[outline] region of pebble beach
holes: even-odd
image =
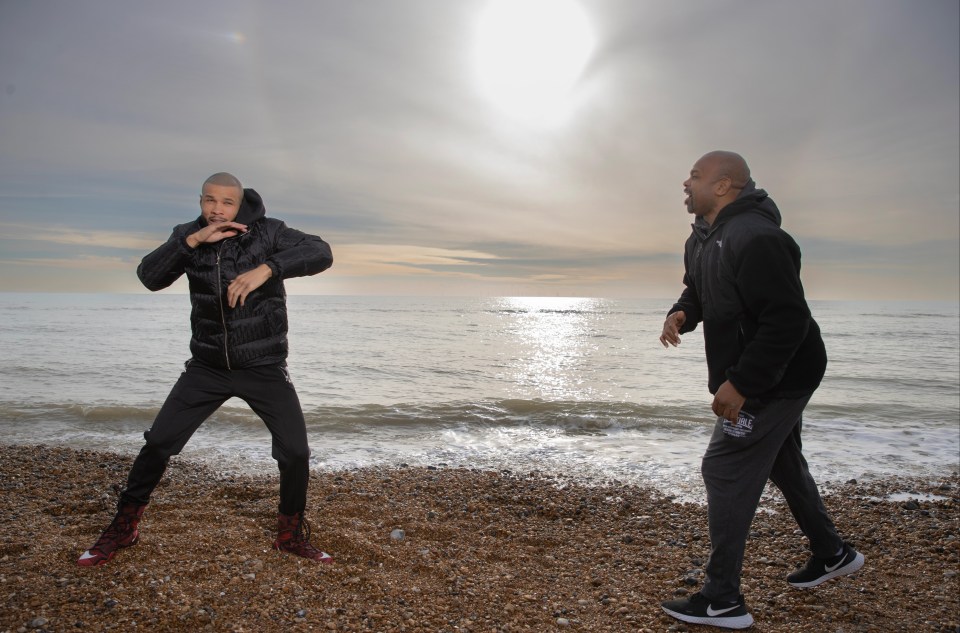
[[[81,569],[74,562],[109,522],[133,456],[37,445],[0,445],[0,632],[57,631],[339,631],[513,633],[523,631],[657,632],[717,630],[678,622],[662,613],[659,602],[697,591],[709,550],[705,507],[617,481],[568,481],[536,472],[479,470],[449,466],[370,468],[311,473],[309,512],[315,544],[336,556],[334,565],[321,565],[271,550],[276,511],[277,478],[213,471],[207,466],[175,458],[144,516],[139,545],[123,550],[105,566]],[[889,479],[829,486],[824,499],[844,537],[867,556],[861,572],[805,591],[789,587],[784,576],[806,560],[806,544],[777,490],[769,487],[753,524],[745,562],[743,590],[758,632],[960,632],[960,482],[955,472],[939,480]]]

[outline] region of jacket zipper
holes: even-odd
[[[224,336],[224,353],[228,371],[232,369],[229,358],[228,334],[223,303],[223,297],[221,281],[221,253],[223,245],[223,241],[218,245],[216,262],[217,270],[217,279],[218,299]]]
[[[706,243],[722,225],[714,224],[705,231],[701,233],[694,230],[698,233],[694,256],[694,262],[697,272],[697,279],[695,279],[698,289],[698,295],[703,303],[704,297],[699,290],[701,287],[705,290],[707,282],[704,269],[703,258]]]

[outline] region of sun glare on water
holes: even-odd
[[[477,70],[482,91],[492,103],[509,116],[533,122],[553,122],[563,119],[574,106],[573,90],[588,60],[594,45],[593,36],[587,16],[576,0],[491,0],[482,13],[478,27],[475,53]]]

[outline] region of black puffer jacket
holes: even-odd
[[[176,226],[167,242],[143,258],[136,272],[144,286],[153,291],[168,287],[184,273],[188,276],[192,308],[191,315],[192,334],[190,349],[193,357],[213,366],[229,369],[238,369],[283,362],[288,354],[287,333],[288,329],[283,279],[316,274],[329,268],[333,262],[330,246],[320,238],[289,228],[280,220],[266,217],[262,198],[253,189],[244,189],[244,198],[235,221],[248,226],[247,232],[212,244],[202,244],[194,250],[187,245],[186,237],[207,225],[202,216],[192,222]],[[265,263],[273,270],[273,277],[246,297],[244,306],[228,307],[225,290],[234,278]]]
[[[809,310],[800,279],[800,249],[793,239],[780,228],[781,213],[765,191],[754,188],[752,181],[738,198],[720,211],[712,226],[698,217],[685,248],[685,289],[670,313],[683,310],[687,317],[681,333],[689,332],[703,321],[710,393],[714,393],[728,379],[743,396],[754,399],[803,397],[814,392],[825,373],[827,358],[820,331]]]

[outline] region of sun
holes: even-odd
[[[482,92],[495,106],[508,115],[525,120],[550,121],[563,118],[573,106],[573,90],[591,54],[594,44],[591,26],[581,6],[574,0],[491,0],[484,9],[478,24],[475,54],[476,67]]]

